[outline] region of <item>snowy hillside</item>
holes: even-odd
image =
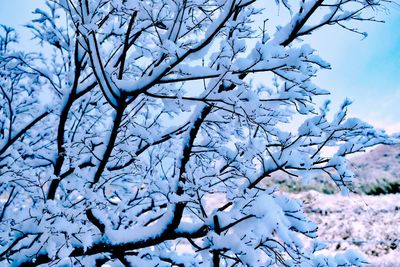
[[[308,216],[319,225],[318,234],[319,238],[327,244],[330,251],[342,251],[349,248],[357,249],[365,254],[370,264],[367,266],[400,266],[400,194],[385,194],[392,189],[398,192],[400,181],[400,146],[379,146],[375,149],[348,160],[355,175],[355,186],[361,194],[351,194],[346,197],[333,193],[338,191],[333,183],[325,177],[314,178],[310,184],[305,186],[299,181],[289,179],[289,185],[285,184],[283,177],[278,179],[281,183],[281,189],[293,192],[292,197],[302,200]],[[380,195],[365,195],[366,192],[372,194],[376,193]]]
[[[305,203],[305,210],[309,217],[319,225],[318,233],[320,240],[326,242],[330,251],[339,251],[350,248],[357,249],[364,253],[370,263],[368,266],[400,266],[400,194],[395,194],[375,196],[364,196],[351,194],[350,196],[344,197],[340,195],[328,195],[319,193],[311,190],[310,192],[292,195],[294,197],[300,199]]]

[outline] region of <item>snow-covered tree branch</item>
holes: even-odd
[[[256,0],[56,0],[48,1],[45,9],[35,9],[37,18],[26,25],[43,48],[43,54],[18,50],[18,36],[11,27],[0,27],[0,265],[25,266],[47,265],[66,266],[100,266],[107,263],[112,266],[304,266],[327,266],[362,265],[362,257],[350,252],[334,256],[320,253],[322,245],[315,240],[317,226],[303,214],[302,204],[281,194],[277,187],[267,187],[266,182],[273,173],[280,172],[296,177],[325,174],[345,193],[353,175],[347,168],[345,157],[377,144],[395,142],[384,133],[357,119],[347,117],[348,99],[343,103],[335,114],[329,113],[329,102],[319,108],[314,101],[329,92],[312,83],[318,71],[331,68],[303,38],[323,27],[338,27],[362,34],[353,25],[353,21],[377,21],[373,15],[385,6],[383,0],[285,0],[268,3]]]

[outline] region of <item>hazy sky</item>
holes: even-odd
[[[331,98],[334,106],[338,106],[343,99],[347,97],[354,101],[349,112],[350,116],[358,117],[380,128],[384,128],[389,132],[400,131],[400,27],[400,8],[393,5],[388,15],[380,14],[379,18],[384,19],[387,23],[365,23],[360,26],[360,30],[368,32],[368,37],[364,39],[359,35],[345,31],[336,27],[328,27],[306,38],[317,51],[320,56],[332,64],[332,71],[322,71],[316,81],[318,85],[331,91]],[[42,0],[0,0],[0,23],[15,26],[22,25],[34,17],[31,13]],[[27,43],[26,31],[20,36],[23,41]]]

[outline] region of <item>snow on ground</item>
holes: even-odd
[[[368,266],[386,266],[384,267],[400,266],[400,194],[374,196],[358,195],[343,196],[339,195],[327,195],[319,193],[315,191],[311,191],[298,194],[293,194],[292,197],[303,200],[305,210],[309,217],[319,225],[318,235],[320,240],[326,242],[330,251],[340,251],[349,248],[357,249],[364,253],[370,263]]]

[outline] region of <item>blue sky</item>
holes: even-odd
[[[23,24],[26,19],[33,18],[31,12],[37,7],[37,3],[41,3],[41,0],[0,0],[0,24],[10,24],[14,25]]]
[[[319,55],[332,64],[332,70],[321,72],[316,81],[318,85],[331,91],[333,104],[337,106],[347,97],[354,101],[349,113],[352,116],[358,117],[380,128],[384,128],[389,132],[400,131],[400,30],[400,7],[392,5],[389,14],[380,14],[379,18],[385,20],[387,23],[362,23],[359,30],[368,32],[368,37],[364,39],[359,35],[345,31],[336,27],[328,27],[306,38],[317,51]],[[0,23],[10,25],[15,27],[23,24],[33,17],[31,11],[35,9],[38,3],[42,3],[42,0],[0,0]],[[28,43],[28,38],[25,30],[20,36],[23,41]]]
[[[368,37],[364,39],[359,35],[341,30],[326,28],[322,31],[316,33],[310,40],[321,56],[332,64],[332,70],[322,72],[317,79],[317,84],[332,91],[332,101],[336,103],[347,97],[354,101],[349,114],[361,118],[378,127],[386,129],[390,132],[400,131],[400,30],[400,8],[394,6],[390,14],[379,16],[387,23],[365,23],[360,26],[360,30],[368,32]]]

